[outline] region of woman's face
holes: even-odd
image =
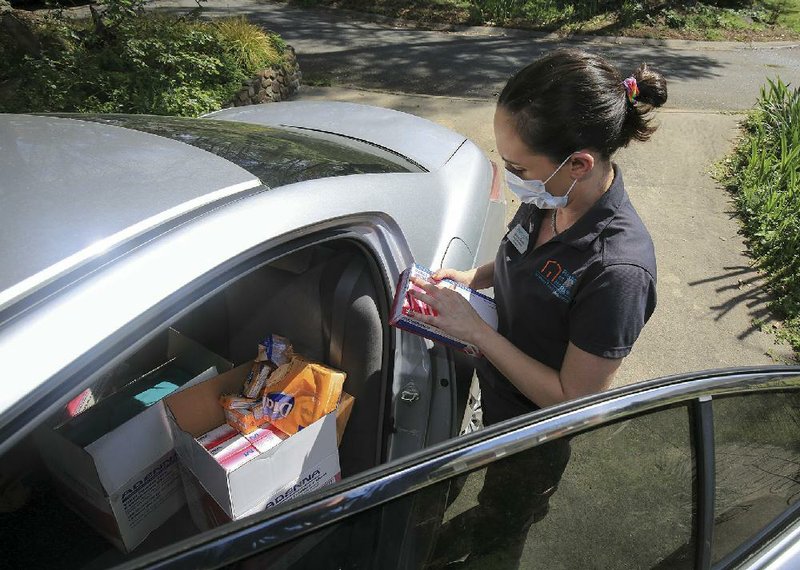
[[[511,115],[504,108],[499,106],[496,110],[494,117],[494,128],[497,150],[504,163],[506,169],[525,180],[547,180],[558,167],[560,163],[555,163],[544,155],[535,153],[525,144],[516,132],[515,123]],[[547,190],[556,195],[563,193],[558,191],[563,187],[564,193],[572,181],[569,175],[569,169],[566,164],[547,184]]]

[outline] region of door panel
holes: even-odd
[[[594,568],[640,569],[657,567],[692,568],[694,557],[694,460],[688,408],[682,405],[605,426],[569,439],[561,439],[507,456],[465,476],[460,475],[349,518],[350,528],[369,527],[375,523],[375,512],[382,512],[383,525],[376,560],[381,568],[442,568],[454,561],[463,560],[466,568],[516,568],[521,555],[522,567],[551,569]],[[337,552],[320,560],[313,554],[314,568],[366,568],[362,552],[338,549],[322,537],[315,548],[321,552]],[[390,525],[393,513],[411,513],[407,526]],[[259,554],[254,560],[277,560],[278,550]],[[441,519],[442,505],[460,488],[459,492]]]
[[[715,519],[712,559],[715,564],[748,541],[793,505],[800,501],[800,392],[767,392],[766,393],[716,398],[712,401],[714,415],[716,484],[715,493]]]
[[[466,550],[485,551],[466,567],[515,568],[517,555],[525,568],[559,569],[586,568],[652,568],[671,556],[670,568],[691,567],[693,534],[693,498],[694,486],[692,445],[687,407],[678,407],[613,424],[576,436],[570,440],[559,440],[502,460],[469,475],[461,494],[449,509],[445,518],[459,532],[442,532],[439,550],[448,550],[447,540],[469,542],[465,535],[471,535],[473,545]],[[567,457],[566,467],[559,481],[558,473]],[[507,540],[497,540],[498,536],[508,536]]]

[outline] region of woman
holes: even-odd
[[[535,410],[606,389],[656,306],[656,261],[651,237],[627,197],[619,167],[611,160],[615,152],[633,140],[646,141],[655,130],[648,113],[667,101],[666,81],[644,64],[626,80],[602,57],[569,48],[550,53],[514,74],[500,94],[494,119],[497,150],[505,164],[507,185],[522,201],[493,262],[467,272],[444,268],[434,274],[434,280],[450,278],[476,289],[494,287],[499,323],[497,332],[487,325],[458,293],[417,279],[416,284],[425,291],[416,296],[434,308],[439,315],[419,318],[477,346],[484,356],[476,365],[481,390],[484,423],[489,425]],[[489,468],[479,500],[481,506],[502,501],[511,486],[510,477],[518,476],[526,498],[514,497],[501,508],[508,510],[495,524],[504,525],[502,533],[484,511],[479,524],[453,522],[454,536],[466,536],[466,528],[493,526],[492,535],[512,535],[520,552],[528,525],[543,516],[570,454],[567,442],[537,448]],[[471,551],[493,540],[486,536],[472,540]]]

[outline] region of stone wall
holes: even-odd
[[[301,75],[295,52],[291,46],[286,46],[285,61],[282,65],[268,68],[259,72],[252,78],[246,81],[241,89],[233,99],[226,107],[239,106],[287,100],[293,96],[300,87]]]

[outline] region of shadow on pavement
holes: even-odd
[[[751,326],[737,336],[738,340],[743,340],[758,331],[765,325],[779,322],[769,309],[770,295],[764,286],[763,278],[756,269],[746,266],[724,266],[725,273],[700,280],[689,282],[688,286],[697,286],[716,282],[718,286],[715,289],[718,298],[724,299],[720,303],[709,307],[716,313],[715,321],[719,321],[735,308],[740,305],[744,304],[752,321]]]
[[[307,79],[332,81],[372,89],[393,90],[432,95],[491,97],[498,91],[512,73],[546,52],[565,45],[564,40],[521,30],[483,28],[452,33],[407,29],[387,29],[387,25],[354,20],[351,13],[317,9],[303,10],[283,5],[267,10],[268,4],[262,6],[242,7],[234,12],[224,7],[205,6],[202,13],[207,17],[242,16],[281,35],[296,48],[301,68]],[[610,60],[623,73],[630,73],[644,61],[672,79],[714,78],[722,75],[725,65],[696,52],[658,48],[658,42],[613,44],[598,38],[587,37],[569,39],[570,46],[589,48]]]

